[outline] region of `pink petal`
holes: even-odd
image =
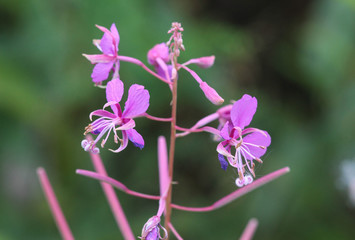
[[[164,43],[163,43],[155,45],[152,49],[151,48],[148,52],[147,56],[149,64],[153,65],[157,65],[156,59],[158,58],[162,59],[165,63],[169,62],[169,50],[168,46]]]
[[[89,60],[92,64],[101,63],[105,63],[113,61],[116,58],[114,57],[103,54],[92,55],[82,54],[83,56]]]
[[[125,104],[125,108],[123,114],[121,115],[125,118],[132,118],[140,115],[144,113],[145,113],[149,106],[149,100],[150,96],[148,90],[144,89],[144,86],[136,84],[135,84],[130,87],[128,95],[128,98]]]
[[[91,76],[93,80],[93,82],[98,83],[99,83],[107,79],[111,70],[113,66],[114,62],[109,62],[107,63],[97,63],[94,68],[92,73]]]
[[[127,130],[131,129],[135,127],[135,121],[132,119],[131,118],[128,122],[117,128],[115,129],[118,130]]]
[[[257,100],[255,97],[251,97],[250,95],[245,94],[241,99],[234,103],[231,112],[231,118],[233,123],[235,127],[237,126],[241,128],[242,129],[244,129],[244,127],[249,125],[256,111],[257,107]]]
[[[233,157],[233,155],[231,155],[230,151],[229,151],[223,146],[223,142],[222,142],[218,144],[217,149],[216,149],[218,153],[224,156],[229,157]]]
[[[158,75],[170,82],[172,78],[172,72],[173,66],[169,64],[170,65],[166,65],[167,74],[166,71],[159,65],[156,66],[155,69]]]
[[[119,79],[118,78],[112,80],[107,83],[106,92],[106,98],[108,102],[109,102],[113,101],[118,103],[121,101],[124,91],[124,86],[123,82]]]
[[[229,132],[229,122],[227,121],[224,125],[221,131],[220,130],[220,134],[225,140],[229,140],[230,139]]]
[[[92,112],[91,112],[89,116],[91,121],[92,121],[92,116],[96,116],[105,117],[113,119],[117,117],[117,116],[105,110],[103,110],[99,109],[101,110],[96,110]]]
[[[127,147],[128,143],[127,131],[122,131],[122,136],[123,144],[122,142],[119,148],[115,150],[109,149],[111,151],[115,153],[121,152],[122,151]]]
[[[141,150],[144,146],[144,140],[142,136],[134,129],[130,129],[126,131],[129,139],[135,146],[140,148]]]
[[[115,50],[116,53],[118,51],[118,47],[120,39],[119,34],[117,30],[116,25],[113,23],[111,26],[110,30],[114,40]]]
[[[244,137],[243,138],[243,147],[245,144],[248,148],[250,152],[254,157],[258,158],[264,155],[267,150],[267,148],[271,143],[271,138],[269,134],[265,131],[262,132],[265,134],[263,134],[259,132],[254,132]],[[246,158],[250,160],[253,158],[249,154],[245,154]],[[247,143],[249,143],[257,146],[252,146]],[[260,146],[262,147],[258,147],[258,146]]]
[[[115,46],[115,40],[113,35],[107,28],[100,26],[96,25],[100,30],[104,32],[104,34],[100,41],[100,47],[103,53],[107,55],[116,55],[117,53]]]

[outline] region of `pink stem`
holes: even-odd
[[[258,225],[258,220],[254,218],[253,218],[251,219],[250,219],[240,238],[240,240],[251,240],[255,232]]]
[[[176,129],[180,131],[191,132],[208,132],[216,135],[220,135],[220,131],[219,130],[212,127],[207,126],[199,128],[200,129],[190,129],[177,126],[176,125]]]
[[[174,227],[170,221],[169,226],[170,228],[173,233],[178,240],[183,240],[183,239],[179,234]]]
[[[167,122],[171,122],[172,118],[161,118],[150,115],[148,113],[144,113],[143,116],[149,119],[156,121]]]
[[[189,72],[196,81],[200,84],[203,82],[201,78],[196,74],[197,73],[187,67],[183,65],[180,65],[178,66],[184,69]]]
[[[102,182],[101,181],[101,185],[105,194],[115,219],[120,230],[125,239],[132,240],[136,239],[131,229],[117,196],[114,191],[113,187],[109,184]],[[100,154],[96,154],[90,153],[91,158],[95,169],[98,173],[104,176],[108,176],[107,175],[105,168],[99,155]],[[89,141],[91,140],[93,139],[89,139]]]
[[[289,172],[290,171],[289,167],[285,167],[285,168],[280,169],[269,174],[261,178],[256,180],[252,183],[237,190],[222,198],[211,205],[206,207],[187,207],[174,204],[171,204],[172,207],[176,209],[187,211],[198,212],[205,212],[215,210],[229,203],[242,196],[263,185]]]
[[[161,196],[157,196],[140,193],[129,189],[123,184],[122,183],[107,176],[102,175],[95,172],[85,170],[77,169],[76,172],[77,174],[81,175],[98,180],[106,183],[111,185],[124,192],[130,195],[142,198],[154,200],[159,200]]]
[[[190,130],[193,130],[203,126],[217,119],[218,119],[219,115],[218,113],[214,113],[205,117],[198,121],[195,125],[190,128]],[[187,135],[191,133],[192,132],[186,131],[185,132],[177,134],[176,136],[178,137],[182,137]]]
[[[37,174],[39,178],[42,187],[51,210],[55,221],[59,231],[63,239],[68,240],[73,240],[74,238],[63,213],[58,202],[52,187],[49,181],[48,177],[44,168],[40,167],[38,168],[37,169]]]
[[[158,75],[158,74],[154,72],[150,69],[144,64],[139,60],[131,57],[125,56],[123,56],[119,55],[118,58],[119,60],[132,63],[140,66],[149,73],[151,74],[160,80],[168,84],[172,84],[172,83]]]
[[[170,182],[169,180],[168,165],[168,157],[166,141],[165,137],[161,136],[158,139],[158,160],[159,170],[160,190],[160,196],[163,196],[167,190],[169,186]]]

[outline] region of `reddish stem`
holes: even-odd
[[[137,192],[129,189],[122,183],[110,177],[101,175],[95,172],[85,170],[77,169],[76,172],[78,174],[84,176],[101,181],[111,185],[124,192],[130,195],[142,198],[154,200],[159,200],[160,198],[160,196],[151,195]]]
[[[240,238],[240,240],[251,240],[255,232],[258,225],[258,220],[254,218],[253,218],[251,219],[250,219]]]
[[[113,188],[110,184],[101,181],[101,185],[105,194],[115,219],[120,230],[125,239],[129,240],[133,240],[136,238],[135,237],[131,229],[127,219],[125,215],[121,205],[115,192]],[[95,169],[97,173],[101,174],[99,175],[107,176],[106,170],[99,155],[100,154],[96,154],[90,153],[91,158]],[[93,138],[88,137],[90,142]]]
[[[167,122],[171,122],[172,118],[161,118],[150,115],[148,113],[144,113],[144,114],[143,116],[149,119],[156,121]]]
[[[37,169],[37,173],[44,192],[49,205],[53,215],[55,221],[59,231],[63,239],[68,240],[73,240],[74,238],[67,222],[58,202],[52,187],[50,183],[47,175],[45,169],[41,167]]]
[[[123,56],[119,55],[118,58],[119,60],[132,63],[140,66],[149,73],[157,78],[162,81],[168,84],[172,84],[172,83],[160,76],[147,67],[144,63],[137,59],[131,57],[125,56]]]
[[[256,180],[252,183],[248,185],[238,189],[235,191],[222,198],[211,205],[210,206],[202,207],[187,207],[174,204],[170,204],[173,208],[185,211],[198,212],[203,212],[212,211],[217,209],[233,201],[238,198],[267,183],[278,178],[279,177],[289,172],[290,171],[289,167],[285,167],[285,168],[280,169],[269,174],[261,178]]]
[[[177,77],[176,75],[173,79],[172,98],[172,113],[170,142],[169,155],[169,177],[172,182],[173,180],[174,157],[175,150],[176,134],[176,120],[177,98]],[[169,224],[171,220],[171,210],[172,210],[171,206],[172,194],[172,184],[170,181],[169,186],[169,188],[166,200],[166,208],[164,225],[167,231],[168,235],[168,236],[167,240],[169,239]],[[178,57],[174,56],[172,61],[175,68],[177,72],[177,58]]]

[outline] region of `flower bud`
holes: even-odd
[[[216,91],[205,82],[201,82],[200,84],[200,88],[201,88],[205,95],[213,104],[218,105],[222,104],[224,101],[225,100],[221,97],[219,95]]]
[[[199,58],[193,60],[195,60],[194,63],[200,67],[203,68],[207,68],[211,67],[214,63],[215,59],[215,56],[205,56],[207,57],[203,57]]]
[[[167,233],[166,229],[161,226],[160,223],[160,217],[158,216],[153,216],[147,221],[143,227],[142,231],[141,236],[140,238],[143,240],[153,240],[166,239],[167,237]],[[160,229],[161,227],[164,232],[164,236],[162,238],[160,235]]]

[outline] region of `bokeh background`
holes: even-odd
[[[258,217],[260,224],[254,239],[354,239],[355,229],[354,188],[354,164],[342,164],[355,162],[355,2],[351,0],[230,1],[226,0],[135,1],[33,0],[1,0],[0,5],[0,126],[1,131],[0,160],[0,239],[60,239],[36,176],[36,167],[45,167],[76,239],[122,239],[98,182],[75,174],[75,169],[93,169],[89,157],[79,146],[85,126],[89,123],[88,114],[105,103],[104,90],[93,87],[90,77],[92,66],[81,54],[94,54],[99,52],[91,43],[94,38],[101,38],[101,33],[94,25],[110,26],[114,21],[120,33],[120,54],[135,57],[146,62],[146,53],[154,44],[169,40],[167,33],[172,21],[181,21],[185,30],[183,37],[186,50],[181,57],[181,62],[195,57],[216,55],[215,67],[208,69],[192,68],[228,101],[238,99],[245,93],[256,96],[260,105],[251,125],[268,131],[274,141],[256,171],[258,177],[285,166],[292,168],[290,173],[219,210],[208,213],[173,212],[173,224],[185,239],[237,239],[251,217]],[[236,189],[234,183],[237,173],[230,168],[226,173],[220,169],[215,150],[216,144],[207,133],[201,133],[177,140],[175,179],[179,184],[174,187],[173,202],[193,206],[207,205]],[[105,149],[101,151],[110,176],[120,180],[133,189],[148,193],[158,194],[157,147],[157,136],[169,136],[169,125],[138,118],[136,129],[145,137],[146,145],[142,152],[131,145],[122,154],[114,154]],[[181,71],[179,83],[178,123],[182,126],[189,126],[218,108],[205,99],[192,77]],[[168,118],[170,94],[166,86],[135,65],[122,62],[120,73],[126,87],[134,83],[144,84],[151,94],[150,114]],[[157,202],[137,199],[119,192],[119,197],[137,237],[145,221],[157,212]]]

